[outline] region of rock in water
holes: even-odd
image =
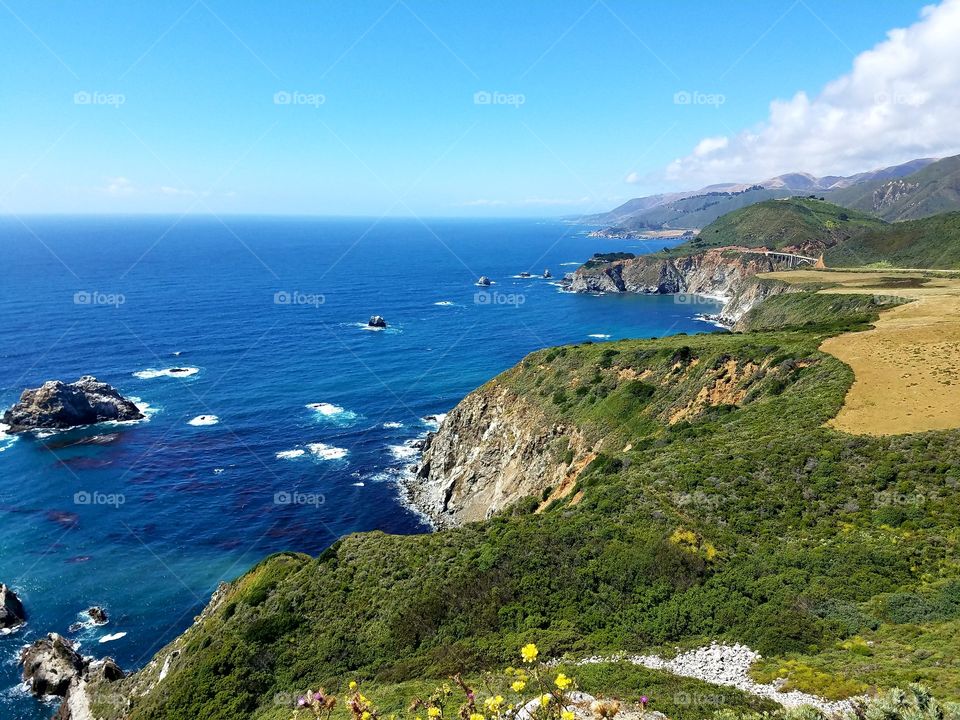
[[[487,287],[492,284],[491,280],[486,276],[481,276],[478,280],[476,284],[479,286]]]
[[[370,318],[368,322],[368,327],[379,328],[386,328],[387,324],[385,320],[382,316],[376,315]]]
[[[144,416],[134,403],[124,397],[109,384],[100,382],[92,376],[83,376],[78,381],[68,384],[58,380],[45,382],[40,388],[24,390],[19,401],[3,414],[3,420],[10,428],[9,432],[15,433],[38,429],[62,429],[108,421],[124,421],[142,419]]]
[[[12,629],[20,626],[25,622],[26,616],[22,603],[17,595],[5,585],[0,582],[0,628],[7,629]]]
[[[528,271],[524,271],[519,273],[519,277],[524,278],[529,278],[531,277],[531,273],[527,272]]]
[[[108,623],[108,617],[106,612],[101,606],[93,606],[86,611],[86,613],[96,625],[104,625]]]
[[[28,683],[32,692],[39,697],[50,695],[65,696],[72,681],[84,671],[86,663],[70,642],[58,634],[50,633],[44,638],[37,641],[23,650],[20,657],[20,663],[23,667],[23,680]]]
[[[552,278],[552,274],[550,270],[546,268],[543,272],[543,277],[544,279],[548,279]]]

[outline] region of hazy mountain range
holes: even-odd
[[[751,185],[736,183],[715,184],[696,190],[659,194],[632,199],[608,212],[578,218],[581,222],[608,227],[612,230],[642,232],[648,230],[702,228],[727,213],[762,201],[802,194],[817,194],[839,205],[864,212],[889,221],[913,219],[960,208],[960,156],[941,159],[925,158],[849,176],[817,176],[801,172],[786,173]]]

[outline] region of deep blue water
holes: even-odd
[[[548,266],[557,278],[597,251],[647,251],[642,244],[586,238],[584,229],[556,222],[431,220],[205,219],[90,217],[0,219],[2,311],[0,322],[0,405],[10,406],[24,388],[90,373],[150,405],[148,422],[47,436],[0,440],[0,580],[16,589],[28,607],[29,625],[0,640],[0,718],[47,718],[53,710],[18,691],[17,652],[22,645],[49,631],[65,632],[85,607],[102,604],[112,617],[108,626],[75,633],[85,654],[114,656],[127,670],[137,667],[189,625],[220,579],[232,579],[272,551],[318,552],[344,533],[375,529],[398,534],[427,530],[399,501],[395,481],[406,462],[402,443],[427,431],[424,416],[447,411],[466,393],[536,348],[608,335],[614,339],[712,330],[692,315],[716,310],[716,305],[678,305],[669,297],[566,295],[545,280],[511,278],[521,270],[539,274]],[[134,373],[180,366],[200,369],[191,377],[138,377]],[[361,328],[372,313],[385,316],[391,328],[375,333]],[[478,303],[475,282],[481,273],[497,284]],[[325,460],[307,447],[319,442],[346,456]],[[187,421],[204,413],[220,417],[216,425],[192,426]],[[345,411],[326,415],[305,406],[327,402]],[[99,639],[119,632],[127,635],[106,644]],[[300,450],[294,459],[276,454]],[[282,503],[296,492],[298,503]]]

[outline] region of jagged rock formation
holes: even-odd
[[[786,290],[787,284],[762,286],[749,282],[758,273],[771,272],[790,268],[790,261],[761,253],[724,248],[719,248],[681,257],[665,257],[657,255],[630,257],[601,263],[589,262],[577,269],[570,277],[568,289],[574,292],[599,292],[659,294],[685,294],[711,296],[725,299],[728,303],[716,319],[732,327],[758,302],[767,296]]]
[[[87,664],[68,640],[55,633],[51,633],[22,650],[20,662],[23,666],[23,680],[28,683],[32,692],[39,697],[51,695],[65,696],[72,681],[82,673]]]
[[[45,382],[40,388],[24,390],[18,402],[3,414],[3,422],[10,426],[10,432],[15,433],[38,429],[62,429],[108,421],[125,421],[141,419],[145,417],[133,402],[123,397],[115,388],[90,376],[84,376],[75,382],[68,384],[58,380]]]
[[[406,484],[412,504],[427,514],[437,526],[455,525],[484,519],[521,498],[533,495],[541,496],[548,487],[551,491],[545,501],[561,497],[572,489],[577,475],[595,456],[595,451],[581,429],[551,422],[543,411],[494,380],[468,396],[451,411],[435,434],[429,437],[415,477]]]
[[[0,582],[0,629],[13,629],[23,624],[26,618],[26,614],[22,603],[17,595],[5,585]]]
[[[383,317],[379,315],[374,315],[369,319],[368,323],[368,327],[375,328],[387,328],[387,323]]]

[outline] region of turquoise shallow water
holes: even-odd
[[[714,330],[693,314],[716,312],[716,303],[682,304],[661,296],[591,297],[561,293],[545,279],[513,277],[550,268],[557,278],[597,251],[645,252],[661,246],[585,237],[585,229],[556,222],[265,218],[194,219],[113,217],[0,219],[0,252],[5,260],[0,323],[0,405],[12,405],[23,388],[91,373],[150,406],[150,420],[125,427],[105,427],[38,438],[0,439],[0,579],[19,591],[31,616],[25,629],[0,639],[0,719],[48,718],[52,709],[17,690],[16,654],[23,644],[50,630],[65,633],[80,611],[94,603],[107,607],[111,624],[74,633],[85,654],[114,656],[125,668],[136,668],[189,625],[219,580],[234,578],[268,553],[285,549],[317,553],[342,534],[373,529],[409,534],[427,529],[398,501],[395,480],[411,457],[405,443],[430,429],[429,415],[446,412],[466,393],[538,348],[554,344]],[[372,314],[384,315],[391,327],[373,333],[361,327]],[[189,377],[169,377],[148,371],[181,366],[199,370]],[[218,424],[190,425],[191,418],[215,414]],[[495,282],[486,293],[473,285],[481,274]]]

